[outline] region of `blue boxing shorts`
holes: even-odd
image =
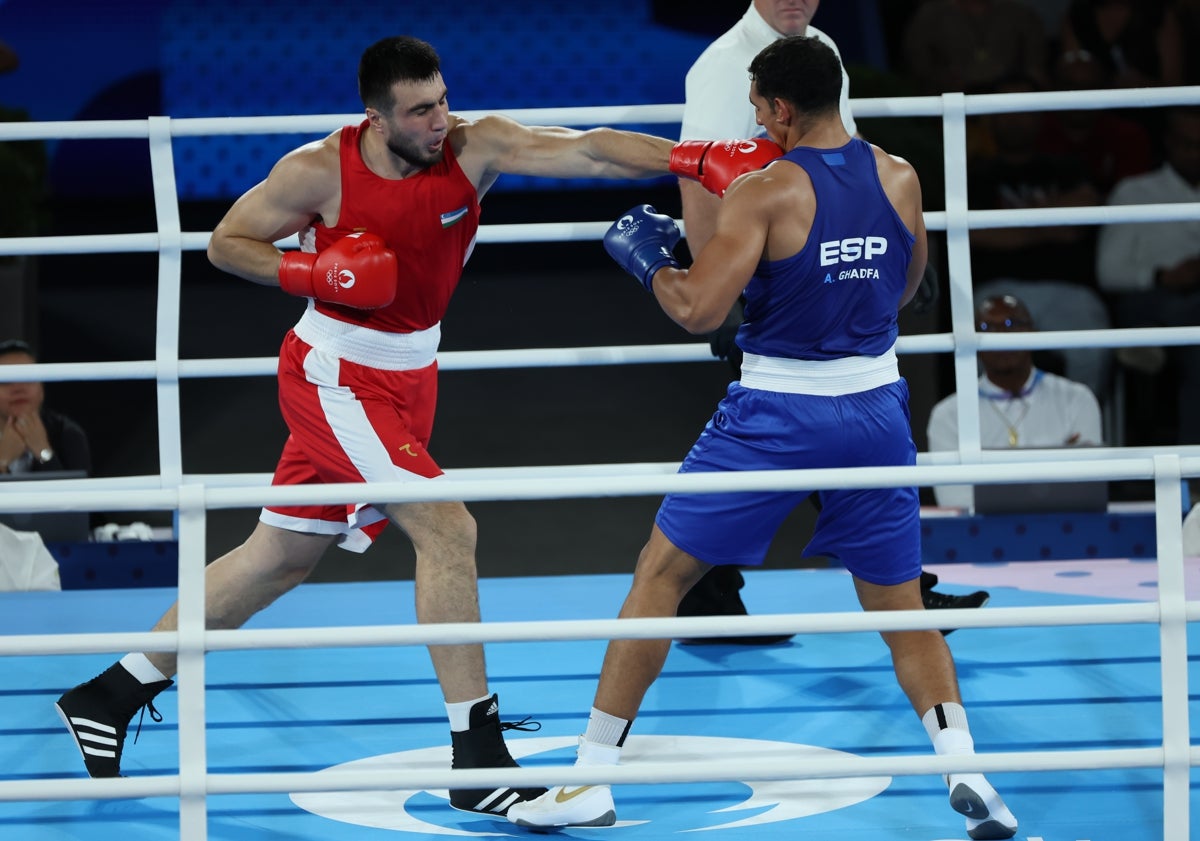
[[[735,382],[681,465],[679,473],[915,465],[916,448],[911,436],[907,383],[902,379],[870,390],[835,396],[786,393],[750,388]],[[854,576],[876,585],[894,585],[921,575],[919,499],[916,487],[821,490],[821,507],[813,536],[804,555],[828,557],[844,565]],[[784,519],[817,488],[789,491],[671,494],[661,504],[655,523],[676,547],[712,565],[761,565],[771,542]]]

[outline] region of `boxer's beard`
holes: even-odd
[[[435,164],[442,158],[443,149],[431,154],[407,139],[393,137],[387,140],[387,149],[407,163],[422,168],[427,168]]]

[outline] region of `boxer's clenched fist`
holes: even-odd
[[[278,273],[281,288],[290,294],[363,309],[376,309],[390,304],[395,296],[397,284],[397,260],[394,252],[387,248],[382,238],[374,234],[363,232],[344,237],[319,253],[285,252]]]
[[[673,249],[680,239],[680,231],[674,220],[667,216],[656,212],[655,208],[644,203],[622,215],[607,231],[604,238],[605,249],[612,258],[628,272],[641,282],[648,291],[652,291],[652,282],[656,271],[668,266],[678,268],[680,264],[673,254]]]
[[[670,155],[669,167],[671,172],[681,176],[697,180],[708,190],[718,196],[723,196],[730,184],[741,175],[760,169],[783,154],[783,149],[767,137],[742,140],[712,141],[683,141],[674,146]]]

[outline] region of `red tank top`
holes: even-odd
[[[448,141],[441,162],[401,180],[385,179],[371,172],[360,155],[360,138],[368,124],[365,120],[358,126],[346,126],[341,132],[341,206],[337,225],[331,228],[319,222],[300,234],[302,243],[311,242],[313,233],[318,253],[338,239],[360,230],[379,234],[397,255],[399,284],[396,298],[389,306],[376,310],[362,310],[316,301],[315,308],[329,317],[381,331],[406,333],[429,328],[442,320],[477,235],[480,210],[476,189],[459,166]]]

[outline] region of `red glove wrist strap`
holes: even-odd
[[[281,289],[289,294],[304,297],[311,297],[313,289],[312,284],[312,273],[317,254],[304,252],[292,251],[283,253],[278,273]]]

